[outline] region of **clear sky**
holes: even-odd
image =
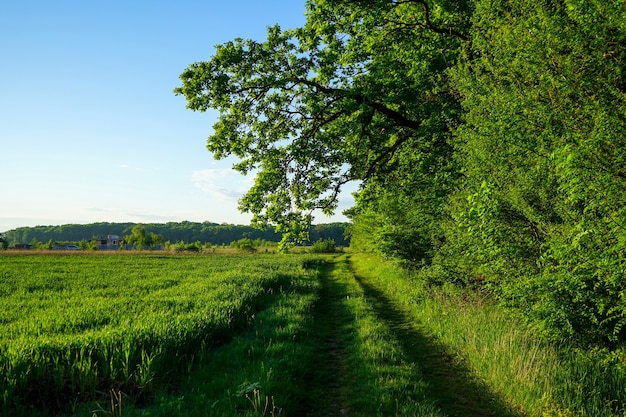
[[[238,37],[265,40],[266,27],[277,23],[285,29],[304,24],[304,0],[243,0],[237,1],[199,0],[153,1],[13,0],[0,5],[0,232],[23,226],[100,222],[129,222],[210,221],[220,223],[249,224],[250,215],[237,212],[237,201],[253,181],[229,169],[233,161],[215,161],[205,146],[217,113],[195,113],[185,108],[185,98],[173,95],[173,89],[179,86],[179,75],[190,63],[209,59],[216,45]],[[351,193],[345,192],[338,215],[330,218],[319,214],[314,223],[346,220],[339,212],[352,205]]]

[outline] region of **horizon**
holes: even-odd
[[[245,224],[222,222],[215,222],[207,220],[203,221],[196,221],[182,220],[180,221],[154,222],[141,222],[123,221],[117,222],[103,221],[84,223],[70,223],[46,225],[41,224],[32,226],[20,226],[8,230],[0,231],[0,233],[7,233],[18,229],[27,228],[39,228],[71,226],[87,226],[99,224],[124,224],[147,225],[164,225],[170,223],[194,223],[199,224],[210,223],[211,225],[222,226],[237,226],[257,228],[249,223]],[[339,221],[317,222],[312,223],[311,226],[325,225],[343,223],[348,224],[353,223],[349,220],[344,221]],[[272,228],[276,226],[268,226]]]

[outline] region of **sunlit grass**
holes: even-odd
[[[495,394],[500,395],[508,402],[528,415],[549,416],[622,416],[626,398],[626,377],[624,355],[621,351],[610,353],[606,351],[577,349],[567,344],[558,345],[547,343],[519,320],[509,314],[486,296],[449,287],[445,288],[426,288],[415,273],[412,279],[409,274],[391,263],[370,255],[356,254],[352,257],[357,272],[390,297],[419,323],[431,337],[441,342],[475,373]]]
[[[362,290],[354,279],[345,260],[336,261],[334,269],[331,264],[317,263],[320,273],[316,279],[313,275],[292,280],[279,291],[275,300],[255,316],[248,329],[230,342],[207,353],[175,393],[159,392],[153,404],[142,407],[130,405],[125,408],[125,416],[239,416],[304,415],[315,417],[334,415],[367,416],[444,416],[425,394],[427,383],[421,379],[419,370],[415,363],[407,358],[392,331],[374,314]]]
[[[341,395],[343,412],[352,416],[444,416],[427,395],[426,387],[428,383],[424,379],[417,364],[406,354],[397,336],[376,313],[361,286],[356,282],[345,256],[335,260],[334,268],[326,278],[324,283],[337,300],[326,313],[337,315],[335,322],[340,327],[330,334],[337,339],[338,344],[343,350],[344,365],[336,377],[340,379]]]
[[[166,416],[287,416],[291,415],[410,416],[478,415],[519,416],[622,416],[625,374],[624,354],[599,350],[588,351],[545,343],[528,328],[479,292],[461,291],[455,287],[426,288],[420,280],[384,260],[364,254],[318,257],[262,255],[174,255],[150,254],[116,256],[78,255],[52,256],[48,254],[4,257],[0,266],[0,347],[2,415],[57,415],[62,410],[78,415]]]
[[[196,364],[203,352],[230,339],[237,332],[247,326],[257,311],[264,307],[290,281],[308,275],[302,267],[303,258],[266,255],[246,256],[219,255],[201,256],[126,255],[122,256],[56,255],[3,256],[0,266],[0,398],[4,415],[32,415],[36,412],[66,408],[74,403],[95,398],[112,387],[143,401],[160,387],[170,386]]]

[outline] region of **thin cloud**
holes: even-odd
[[[119,168],[123,170],[138,171],[142,171],[142,168],[134,166],[131,166],[127,164],[123,164],[119,165]]]
[[[192,181],[195,187],[213,196],[222,201],[236,201],[245,193],[250,186],[250,180],[232,169],[206,169],[202,170],[197,170],[192,172]]]

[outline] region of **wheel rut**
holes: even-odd
[[[313,373],[316,386],[313,405],[301,415],[308,417],[337,417],[349,415],[344,395],[344,388],[347,383],[347,372],[345,339],[342,335],[342,330],[346,325],[347,317],[341,302],[346,296],[346,289],[338,282],[334,273],[333,263],[329,262],[323,267],[320,277],[321,288],[319,294],[319,299],[313,312],[314,330],[317,334],[319,342],[317,356],[316,368]]]
[[[305,417],[338,417],[354,415],[371,415],[362,413],[363,404],[354,405],[354,387],[364,381],[352,380],[358,374],[358,366],[368,366],[353,357],[351,334],[359,323],[345,301],[357,292],[363,296],[372,313],[390,332],[390,337],[397,341],[401,349],[402,361],[406,364],[415,365],[416,373],[413,379],[425,381],[424,401],[435,406],[434,415],[461,417],[522,417],[521,413],[511,408],[486,386],[476,379],[471,370],[467,368],[459,356],[451,353],[448,348],[432,338],[415,319],[382,291],[370,280],[357,274],[347,258],[341,257],[323,267],[320,282],[319,298],[313,312],[313,324],[311,330],[316,336],[315,359],[310,374],[310,395],[308,403],[298,415]],[[394,401],[409,403],[416,399],[397,397]],[[359,398],[370,402],[376,399]],[[356,407],[353,411],[350,404]]]

